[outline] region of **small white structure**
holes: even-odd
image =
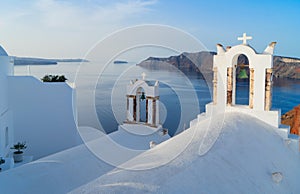
[[[262,53],[257,53],[251,46],[247,44],[247,40],[253,39],[245,34],[244,32],[243,37],[239,37],[238,40],[243,40],[242,44],[231,47],[227,47],[226,51],[221,44],[217,44],[217,55],[214,56],[213,65],[213,70],[214,74],[213,81],[213,102],[206,105],[206,115],[219,114],[217,113],[228,111],[238,111],[249,114],[262,120],[271,125],[278,127],[280,124],[280,110],[271,110],[272,104],[272,79],[273,57],[273,53],[276,42],[271,42]],[[240,55],[244,55],[248,59],[249,63],[248,68],[249,66],[249,101],[247,105],[239,105],[236,101],[236,74],[238,66],[238,59]]]
[[[7,157],[11,146],[13,142],[13,135],[12,112],[10,108],[9,109],[8,97],[7,92],[8,94],[8,76],[12,75],[13,73],[13,58],[9,57],[5,50],[0,46],[0,157]]]
[[[159,89],[158,91],[159,86],[159,82],[157,80],[153,85],[150,81],[146,81],[145,78],[146,74],[144,72],[142,75],[142,80],[138,80],[132,81],[130,83],[127,87],[127,118],[125,122],[125,123],[136,124],[141,124],[143,123],[152,127],[157,127],[159,124]],[[144,101],[145,99],[145,110],[146,116],[145,120],[141,120],[141,113],[142,113],[141,109],[142,107],[141,102]]]
[[[66,83],[44,83],[32,76],[14,76],[14,64],[13,57],[8,56],[5,50],[0,45],[0,157],[4,157],[8,162],[12,154],[10,148],[15,143],[19,141],[27,141],[27,148],[24,155],[33,156],[34,160],[72,147],[82,143],[77,130],[77,123],[75,101],[76,100],[75,89]]]
[[[156,145],[160,143],[169,139],[170,137],[167,129],[163,129],[161,124],[159,122],[159,82],[157,81],[153,82],[144,80],[146,75],[144,72],[142,75],[142,80],[129,81],[131,82],[127,87],[127,117],[123,124],[118,126],[118,130],[110,134],[109,133],[109,137],[116,142],[121,145],[128,148],[140,150],[145,150],[149,149],[149,142],[155,142]]]
[[[75,88],[64,82],[42,82],[37,78],[30,76],[8,76],[9,85],[8,92],[9,106],[13,113],[12,121],[14,128],[14,142],[22,141],[26,141],[28,145],[25,154],[33,156],[34,160],[78,145],[82,143],[80,136],[77,130],[76,109],[76,97]]]

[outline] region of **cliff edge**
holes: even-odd
[[[172,65],[180,70],[185,73],[189,73],[193,72],[205,74],[212,74],[213,56],[217,53],[206,51],[200,51],[202,52],[190,53],[183,53],[179,55],[175,56],[171,56],[166,58],[150,57],[136,65],[146,68],[151,69],[163,69],[168,68],[168,64]],[[279,56],[274,56],[273,59],[274,63],[273,70],[274,76],[279,78],[300,79],[300,59],[296,58],[287,57]],[[242,56],[238,59],[238,64],[247,63],[248,59]]]

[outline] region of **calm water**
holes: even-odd
[[[155,78],[161,82],[159,91],[160,93],[161,109],[161,122],[163,123],[163,127],[168,128],[171,136],[181,131],[188,126],[189,122],[196,117],[197,113],[205,111],[205,104],[211,102],[211,97],[209,88],[208,86],[212,83],[207,83],[202,77],[196,74],[183,75],[176,71],[166,69],[162,70],[150,70],[139,67],[132,64],[123,65],[117,64],[118,65],[113,64],[103,74],[101,84],[98,84],[96,95],[97,109],[99,119],[105,130],[108,132],[114,131],[120,123],[125,120],[125,106],[126,100],[124,95],[126,91],[125,88],[130,79],[141,78],[141,73],[146,72],[150,80]],[[280,79],[274,79],[273,92],[273,104],[272,108],[281,109],[282,114],[288,111],[300,103],[300,80]],[[237,104],[248,104],[249,98],[249,82],[237,82]],[[188,111],[186,111],[182,114],[182,107],[187,107]],[[193,98],[193,93],[195,93],[197,103],[196,104]],[[184,78],[188,79],[191,83],[184,82]],[[178,96],[178,92],[183,94],[183,100],[182,96]],[[117,104],[116,108],[112,108],[113,104]],[[112,95],[114,100],[111,100],[110,95]],[[115,90],[120,92],[111,92]],[[121,72],[123,75],[119,77]],[[182,119],[182,123],[178,121]]]
[[[99,77],[95,94],[96,109],[99,120],[104,130],[108,133],[116,130],[118,125],[122,123],[125,119],[126,107],[126,86],[130,80],[141,79],[141,73],[144,72],[147,74],[146,79],[154,81],[159,79],[160,83],[159,93],[160,91],[160,119],[164,128],[168,128],[171,136],[177,133],[188,127],[190,121],[195,118],[198,113],[204,111],[205,104],[211,102],[211,97],[209,88],[207,83],[198,74],[190,74],[187,76],[175,69],[171,68],[165,68],[161,70],[156,69],[150,70],[135,66],[133,62],[129,64],[110,64]],[[280,108],[283,114],[300,103],[300,80],[280,79],[274,79],[273,92],[273,108]],[[73,82],[75,78],[75,73],[79,63],[60,63],[55,66],[50,65],[46,66],[16,67],[15,70],[16,75],[30,74],[40,78],[47,74],[62,74],[66,75],[69,81]],[[246,103],[248,100],[248,82],[240,82],[237,84],[238,94],[237,103]]]
[[[195,118],[198,113],[204,111],[204,105],[211,101],[210,93],[205,81],[203,79],[199,79],[199,75],[191,75],[187,77],[183,74],[175,69],[153,70],[144,69],[133,64],[111,64],[108,69],[106,69],[100,78],[97,86],[96,95],[96,104],[99,120],[105,131],[109,133],[116,130],[117,126],[125,120],[126,110],[126,85],[129,84],[130,80],[141,79],[142,71],[147,74],[146,79],[151,81],[160,80],[160,85],[159,89],[160,97],[160,119],[163,127],[168,128],[171,135],[173,135],[177,132],[179,132],[188,127],[190,121]],[[143,100],[140,104],[144,104]]]
[[[297,105],[299,105],[300,103],[300,80],[284,79],[273,78],[273,89],[272,104],[272,108],[275,109],[281,109],[281,113],[283,114],[287,112]],[[240,104],[247,104],[249,100],[249,93],[248,95],[249,87],[249,82],[241,81],[237,83],[237,103]]]

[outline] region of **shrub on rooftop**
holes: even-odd
[[[59,75],[61,76],[57,75],[46,75],[42,78],[40,79],[44,82],[64,82],[68,79],[63,75]]]

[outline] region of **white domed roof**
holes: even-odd
[[[0,46],[0,56],[8,56],[7,52],[3,49],[1,45]]]

